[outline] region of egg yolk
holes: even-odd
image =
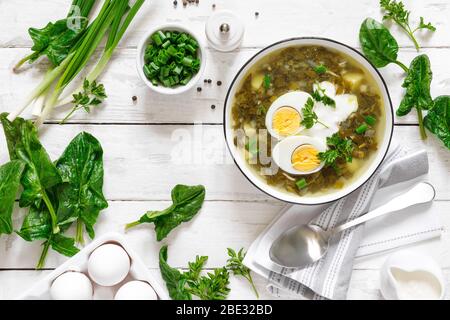
[[[292,135],[296,133],[300,127],[301,118],[298,111],[291,107],[280,107],[274,114],[272,124],[273,129],[281,135],[286,136]]]
[[[318,156],[319,153],[317,149],[311,145],[302,145],[293,152],[291,160],[293,168],[299,171],[304,172],[308,172],[317,169],[320,165],[321,162]]]

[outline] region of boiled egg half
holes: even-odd
[[[266,114],[266,128],[272,136],[280,140],[286,137],[298,134],[304,127],[301,125],[302,117],[302,109],[305,105],[307,101],[311,97],[308,93],[301,91],[291,91],[277,98],[271,105]]]
[[[305,175],[320,171],[323,168],[324,164],[319,158],[319,153],[327,150],[326,144],[323,140],[305,136],[291,136],[280,141],[274,148],[272,152],[272,157],[276,164],[284,171],[293,175]]]

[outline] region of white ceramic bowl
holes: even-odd
[[[289,203],[311,205],[328,203],[339,199],[348,195],[369,180],[385,158],[391,141],[394,125],[392,104],[386,84],[378,70],[360,53],[354,49],[346,45],[333,40],[321,38],[307,37],[302,38],[293,38],[280,41],[265,48],[248,60],[235,77],[230,87],[225,101],[224,114],[224,127],[225,137],[228,147],[237,166],[250,182],[262,191],[275,198]],[[375,157],[365,171],[351,183],[339,190],[322,195],[316,196],[301,196],[282,191],[265,183],[260,177],[249,168],[241,154],[234,144],[234,133],[232,127],[233,122],[232,117],[232,110],[235,94],[238,89],[241,82],[249,70],[262,58],[275,51],[292,46],[301,46],[303,45],[313,45],[322,46],[340,52],[349,56],[355,60],[365,68],[373,77],[380,90],[381,96],[385,110],[385,116],[386,120],[383,138],[379,143],[379,147]]]
[[[138,47],[137,64],[138,73],[143,82],[151,89],[156,92],[163,94],[172,95],[179,94],[187,91],[194,87],[198,83],[204,72],[206,64],[206,57],[204,47],[202,41],[191,31],[178,24],[166,24],[164,25],[160,25],[148,31],[141,40]],[[159,30],[184,32],[189,34],[199,43],[198,56],[201,63],[199,72],[185,85],[183,85],[172,88],[165,87],[161,85],[159,86],[154,86],[147,78],[144,73],[143,68],[145,63],[144,58],[147,45],[151,42],[151,36]]]

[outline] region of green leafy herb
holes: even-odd
[[[31,121],[26,121],[21,118],[17,118],[12,122],[8,121],[7,114],[2,114],[1,118],[7,142],[9,152],[11,160],[22,160],[26,165],[21,181],[24,190],[21,195],[19,202],[20,207],[34,206],[38,208],[41,207],[41,203],[44,202],[51,216],[53,233],[58,233],[59,231],[57,215],[55,209],[48,196],[47,191],[62,182],[61,177],[56,167],[39,141],[36,128]]]
[[[427,55],[419,55],[412,62],[409,70],[402,86],[406,89],[406,93],[399,107],[396,112],[397,116],[406,116],[413,108],[417,109],[420,131],[422,139],[426,139],[426,133],[423,124],[423,119],[422,110],[429,110],[433,105],[433,101],[430,93],[430,89],[432,78],[432,73],[429,59]]]
[[[427,115],[424,119],[424,124],[427,129],[438,137],[444,144],[450,150],[450,96],[439,96],[434,101],[434,107],[429,111]]]
[[[160,251],[159,258],[160,269],[162,277],[165,282],[171,298],[175,300],[191,300],[193,295],[198,297],[202,300],[225,300],[230,290],[229,287],[229,274],[227,268],[216,268],[213,272],[206,275],[201,274],[208,258],[204,256],[197,256],[195,262],[191,262],[188,264],[189,270],[183,273],[169,266],[167,262],[167,246],[163,246]]]
[[[15,71],[20,68],[24,63],[28,61],[32,63],[40,57],[45,55],[51,62],[55,66],[59,66],[61,62],[65,59],[86,30],[88,23],[87,18],[96,0],[74,0],[72,4],[71,9],[67,18],[59,20],[55,22],[49,22],[43,29],[29,28],[28,32],[34,44],[31,49],[33,53],[20,60],[14,68]],[[76,5],[79,11],[72,10]]]
[[[258,116],[265,115],[267,111],[267,107],[266,106],[261,104],[258,108],[257,110],[257,114]]]
[[[62,155],[56,163],[56,166],[60,173],[64,183],[58,186],[58,197],[59,205],[58,209],[59,223],[61,225],[70,224],[77,220],[77,232],[76,239],[78,243],[84,244],[82,225],[84,224],[87,232],[92,240],[95,237],[94,226],[101,210],[107,208],[108,204],[102,192],[103,184],[103,150],[98,140],[88,133],[82,132],[73,139],[67,147]]]
[[[316,102],[322,102],[324,105],[332,107],[336,107],[336,103],[334,99],[333,99],[327,95],[326,94],[325,89],[322,88],[319,83],[316,83],[316,87],[317,89],[313,91],[311,95]]]
[[[227,261],[226,269],[232,271],[235,276],[241,276],[245,278],[251,285],[254,292],[257,298],[259,298],[259,294],[254,284],[253,279],[251,275],[251,270],[242,263],[245,257],[246,253],[244,253],[244,249],[242,248],[236,253],[233,249],[229,248],[227,250],[230,258]]]
[[[423,17],[420,17],[420,22],[419,26],[413,29],[410,25],[410,21],[409,20],[411,11],[406,10],[402,1],[388,0],[380,0],[380,4],[381,8],[385,11],[385,16],[384,14],[383,20],[392,20],[396,22],[407,34],[413,42],[417,50],[419,50],[420,46],[414,34],[419,30],[426,29],[433,32],[437,29],[430,23],[425,23]]]
[[[13,230],[12,218],[12,214],[14,206],[15,198],[19,190],[22,173],[25,167],[25,163],[19,160],[15,160],[0,166],[0,234],[11,234]]]
[[[306,129],[310,129],[311,128],[317,123],[319,123],[325,127],[328,128],[326,125],[319,120],[317,114],[313,111],[314,105],[314,101],[312,98],[308,98],[308,99],[305,105],[302,109],[302,115],[303,115],[301,123]]]
[[[323,74],[324,74],[329,70],[322,64],[318,65],[317,65],[313,68],[316,73],[320,75]]]
[[[340,159],[347,162],[352,162],[352,155],[354,147],[354,144],[352,140],[347,138],[342,138],[337,132],[332,136],[327,138],[327,144],[330,148],[327,151],[319,153],[319,157],[325,164],[325,166],[330,166],[336,168],[336,161]]]
[[[202,300],[225,300],[230,292],[229,285],[229,271],[225,268],[217,268],[212,272],[208,272],[206,276],[202,276],[196,281],[189,281],[189,291],[194,295],[198,297]]]
[[[385,26],[371,18],[367,18],[362,24],[360,29],[359,36],[360,41],[364,55],[378,68],[382,68],[391,63],[399,65],[406,73],[409,69],[402,63],[397,60],[399,47],[396,40]]]
[[[144,223],[154,223],[157,237],[157,241],[161,241],[163,239],[175,228],[182,223],[190,221],[198,212],[202,207],[205,197],[205,187],[200,185],[196,186],[177,185],[172,191],[172,198],[173,204],[168,208],[162,211],[150,211],[143,215],[140,220],[129,224],[125,227],[128,229]]]
[[[175,87],[181,85],[185,85],[200,71],[201,62],[198,56],[199,45],[193,36],[187,33],[169,30],[159,30],[151,36],[152,42],[147,46],[144,58],[145,62],[143,70],[146,77],[156,86],[161,85],[165,87]]]
[[[83,108],[87,113],[91,113],[91,107],[95,107],[102,103],[107,96],[105,92],[104,84],[97,84],[96,80],[91,83],[85,78],[83,85],[83,90],[80,92],[74,94],[72,102],[74,105],[72,109],[68,114],[60,123],[63,124],[69,120],[72,115],[77,111]]]
[[[270,89],[271,81],[272,80],[270,75],[269,74],[265,74],[263,80],[263,85],[265,89],[266,90]]]

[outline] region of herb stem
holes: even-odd
[[[76,237],[76,242],[81,245],[84,245],[83,225],[83,221],[79,218],[77,220]]]
[[[44,247],[38,262],[36,269],[40,270],[41,269],[44,267],[46,259],[50,245],[50,241],[48,240],[44,243]]]
[[[56,213],[52,204],[45,190],[42,190],[43,198],[44,201],[49,211],[51,216],[52,224],[53,234],[55,234],[59,233],[60,230],[58,225],[57,222],[57,218]]]
[[[325,128],[329,128],[329,126],[328,126],[319,120],[317,120],[317,124],[318,123],[325,127]]]
[[[251,285],[254,292],[258,300],[260,298],[259,294],[255,285],[253,281],[253,279],[250,273],[249,274],[247,278],[247,279]]]
[[[417,108],[418,119],[420,131],[421,136],[422,140],[426,140],[427,138],[427,136],[423,122],[423,116],[421,108]]]
[[[399,61],[394,61],[394,63],[401,67],[406,73],[409,71],[408,67],[401,62]]]
[[[125,226],[125,230],[127,230],[137,226],[141,224],[141,223],[139,220],[128,224]]]

